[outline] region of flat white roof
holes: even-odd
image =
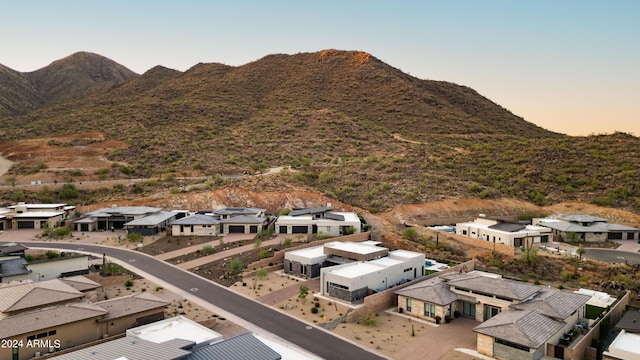
[[[192,341],[198,344],[217,342],[223,339],[222,335],[182,316],[177,316],[127,330],[126,335],[142,339],[156,343],[160,343],[175,339],[180,339]]]
[[[59,204],[21,204],[9,206],[9,208],[14,208],[20,206],[24,206],[28,208],[36,209],[47,208],[54,208],[66,206],[68,204],[64,204],[63,203]]]
[[[324,245],[325,247],[340,250],[346,251],[359,254],[369,254],[377,252],[386,248],[384,248],[372,245],[360,243],[350,242],[329,242]]]
[[[621,355],[635,355],[638,356],[630,359],[635,359],[640,357],[640,335],[626,332],[625,330],[622,330],[609,347],[609,351],[608,352],[617,357]]]
[[[382,257],[384,258],[377,259],[370,261],[370,263],[387,267],[399,264],[406,262],[404,261],[388,257]]]
[[[320,245],[322,246],[318,246],[307,248],[301,249],[288,252],[288,254],[306,258],[313,258],[317,257],[324,256],[324,246]]]
[[[517,235],[522,235],[526,236],[529,232],[552,232],[549,228],[544,226],[530,225],[526,225],[524,229],[517,231],[506,231],[493,228],[489,227],[497,224],[489,224],[478,222],[465,222],[461,223],[455,224],[460,227],[465,226],[475,227],[474,228],[486,230],[498,233]],[[528,234],[530,235],[535,235],[537,234]]]
[[[17,214],[13,217],[16,218],[49,218],[62,215],[65,213],[61,212],[54,212],[42,211],[38,211],[36,212],[29,212]]]
[[[336,269],[332,270],[329,267],[329,272],[338,276],[345,278],[354,278],[365,275],[371,273],[379,271],[385,268],[384,266],[376,265],[369,262],[357,262],[342,266],[341,266]]]
[[[423,257],[425,256],[421,253],[414,252],[400,249],[398,250],[390,251],[389,256],[395,258],[409,259],[413,259],[417,257]]]
[[[341,215],[344,217],[344,221],[347,222],[360,222],[360,220],[356,213],[350,212],[339,212],[331,211],[331,213]]]
[[[607,293],[603,292],[598,292],[598,291],[580,288],[580,289],[574,292],[574,293],[586,295],[591,296],[591,299],[588,300],[586,304],[602,308],[606,308],[615,302],[616,298],[612,297]]]

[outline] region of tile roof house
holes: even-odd
[[[47,281],[37,282],[30,281],[4,284],[0,286],[0,318],[4,318],[15,315],[22,312],[45,306],[58,305],[73,302],[77,302],[83,297],[83,293],[57,279]]]
[[[169,303],[147,292],[138,293],[97,302],[95,304],[108,312],[98,322],[103,327],[101,331],[105,334],[117,334],[122,333],[133,327],[147,324],[164,319],[164,309]]]
[[[456,315],[473,318],[482,323],[473,329],[477,334],[477,349],[481,354],[505,358],[539,359],[545,355],[547,343],[557,344],[565,332],[572,329],[579,320],[585,318],[585,305],[592,296],[542,287],[505,279],[498,275],[474,271],[467,273],[451,273],[435,276],[394,292],[398,297],[398,311],[435,322]]]
[[[603,242],[609,240],[639,240],[638,234],[640,229],[620,224],[609,223],[606,219],[589,215],[561,215],[552,216],[545,218],[536,218],[532,219],[533,224],[549,228],[557,241],[568,241],[573,240],[591,242]]]
[[[221,223],[220,219],[212,215],[200,214],[194,214],[196,215],[186,217],[176,220],[171,223],[172,235],[175,236],[216,236],[223,230],[219,223]]]
[[[146,236],[155,235],[163,231],[169,227],[171,223],[175,220],[177,213],[165,211],[159,211],[156,213],[150,214],[144,217],[127,222],[123,226],[127,231],[129,233],[138,233]]]

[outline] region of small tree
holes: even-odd
[[[262,239],[258,238],[255,240],[254,247],[256,249],[260,249],[261,247],[261,240]]]
[[[5,180],[6,183],[12,185],[10,186],[15,187],[16,181],[16,177],[12,176],[11,177],[7,177]]]
[[[578,247],[577,251],[576,251],[579,257],[580,262],[581,261],[583,256],[586,252],[586,249],[585,251],[584,247],[580,246],[581,247]]]
[[[129,242],[136,243],[142,241],[143,237],[143,235],[139,233],[135,232],[129,232],[126,237]]]
[[[301,285],[299,289],[299,293],[298,297],[302,302],[304,305],[306,302],[306,298],[308,294],[308,287],[305,285]]]
[[[243,270],[244,266],[242,262],[237,259],[233,259],[229,262],[228,267],[228,272],[231,276],[232,275],[239,273]]]
[[[407,239],[413,241],[414,241],[418,238],[418,234],[416,229],[415,228],[407,227],[403,232],[403,236]]]

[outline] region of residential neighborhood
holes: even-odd
[[[468,338],[474,338],[474,346],[467,348],[468,353],[497,359],[590,358],[597,352],[591,345],[604,325],[603,319],[616,323],[617,334],[603,355],[608,359],[635,359],[638,343],[632,310],[627,309],[631,295],[628,291],[620,297],[587,289],[570,290],[503,277],[500,273],[477,270],[475,261],[458,264],[444,264],[426,257],[422,252],[387,248],[382,242],[372,240],[356,213],[335,210],[332,205],[293,209],[286,215],[269,215],[266,209],[226,207],[215,210],[172,210],[153,207],[113,206],[81,214],[67,204],[20,204],[7,210],[6,215],[18,208],[21,214],[39,213],[46,216],[51,209],[68,210],[56,215],[75,231],[76,241],[99,234],[117,244],[132,233],[155,239],[159,236],[169,236],[168,240],[206,238],[212,244],[227,244],[223,239],[241,235],[248,241],[271,236],[288,245],[252,265],[246,264],[247,279],[252,277],[255,294],[262,294],[255,266],[270,266],[269,276],[288,282],[297,295],[296,281],[313,283],[313,306],[340,306],[344,323],[359,322],[367,312],[386,311],[387,315],[421,327],[418,331],[446,332],[451,324],[464,324]],[[289,351],[251,331],[222,335],[185,317],[166,317],[170,303],[149,291],[106,297],[103,285],[84,276],[108,264],[106,255],[96,256],[68,251],[43,253],[30,248],[29,242],[7,242],[0,245],[0,297],[5,303],[0,310],[1,338],[16,343],[42,339],[45,346],[26,348],[3,348],[0,357],[24,359],[50,354],[62,359],[81,359],[90,354],[97,359],[111,359],[117,356],[144,359],[155,349],[163,349],[165,359],[201,359],[232,350],[238,359],[256,355],[261,359],[289,358]],[[479,241],[517,247],[550,245],[575,233],[581,242],[597,241],[593,234],[607,230],[614,235],[603,235],[605,240],[637,240],[637,228],[611,224],[597,216],[560,216],[534,220],[533,224],[520,224],[480,217],[473,221],[456,224],[456,233]],[[31,230],[24,226],[14,227],[11,219],[3,236]],[[280,311],[288,312],[291,299],[279,298],[288,302]],[[331,319],[321,313],[323,323],[336,321]]]

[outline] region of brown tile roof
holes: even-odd
[[[473,331],[489,336],[536,349],[548,341],[553,336],[563,329],[565,323],[550,318],[532,310],[524,311],[506,311],[499,314],[475,327]]]
[[[80,298],[84,295],[79,291],[57,279],[39,282],[30,282],[13,284],[9,284],[0,288],[0,312],[9,312],[28,309]]]
[[[164,307],[170,304],[154,295],[144,292],[135,294],[116,298],[95,303],[109,312],[102,320],[103,321],[122,317],[150,310]]]
[[[450,285],[460,289],[469,290],[481,294],[486,294],[493,295],[509,299],[522,301],[526,299],[540,291],[542,287],[506,279],[489,277],[476,274],[457,274],[452,275],[444,275]]]
[[[0,338],[5,338],[13,336],[35,332],[45,329],[95,317],[99,317],[107,313],[105,310],[91,303],[74,303],[27,312],[12,316],[0,320]]]
[[[59,280],[79,291],[85,291],[95,289],[101,287],[102,285],[81,275],[76,276],[66,277]]]
[[[478,303],[474,298],[452,292],[449,285],[443,277],[434,277],[410,286],[406,287],[395,292],[396,295],[400,295],[427,302],[442,306],[447,305],[457,300],[462,300],[474,303]]]
[[[543,288],[535,297],[519,304],[511,305],[512,308],[523,310],[535,310],[542,314],[556,319],[563,320],[568,318],[572,314],[583,306],[592,296],[552,289]]]

